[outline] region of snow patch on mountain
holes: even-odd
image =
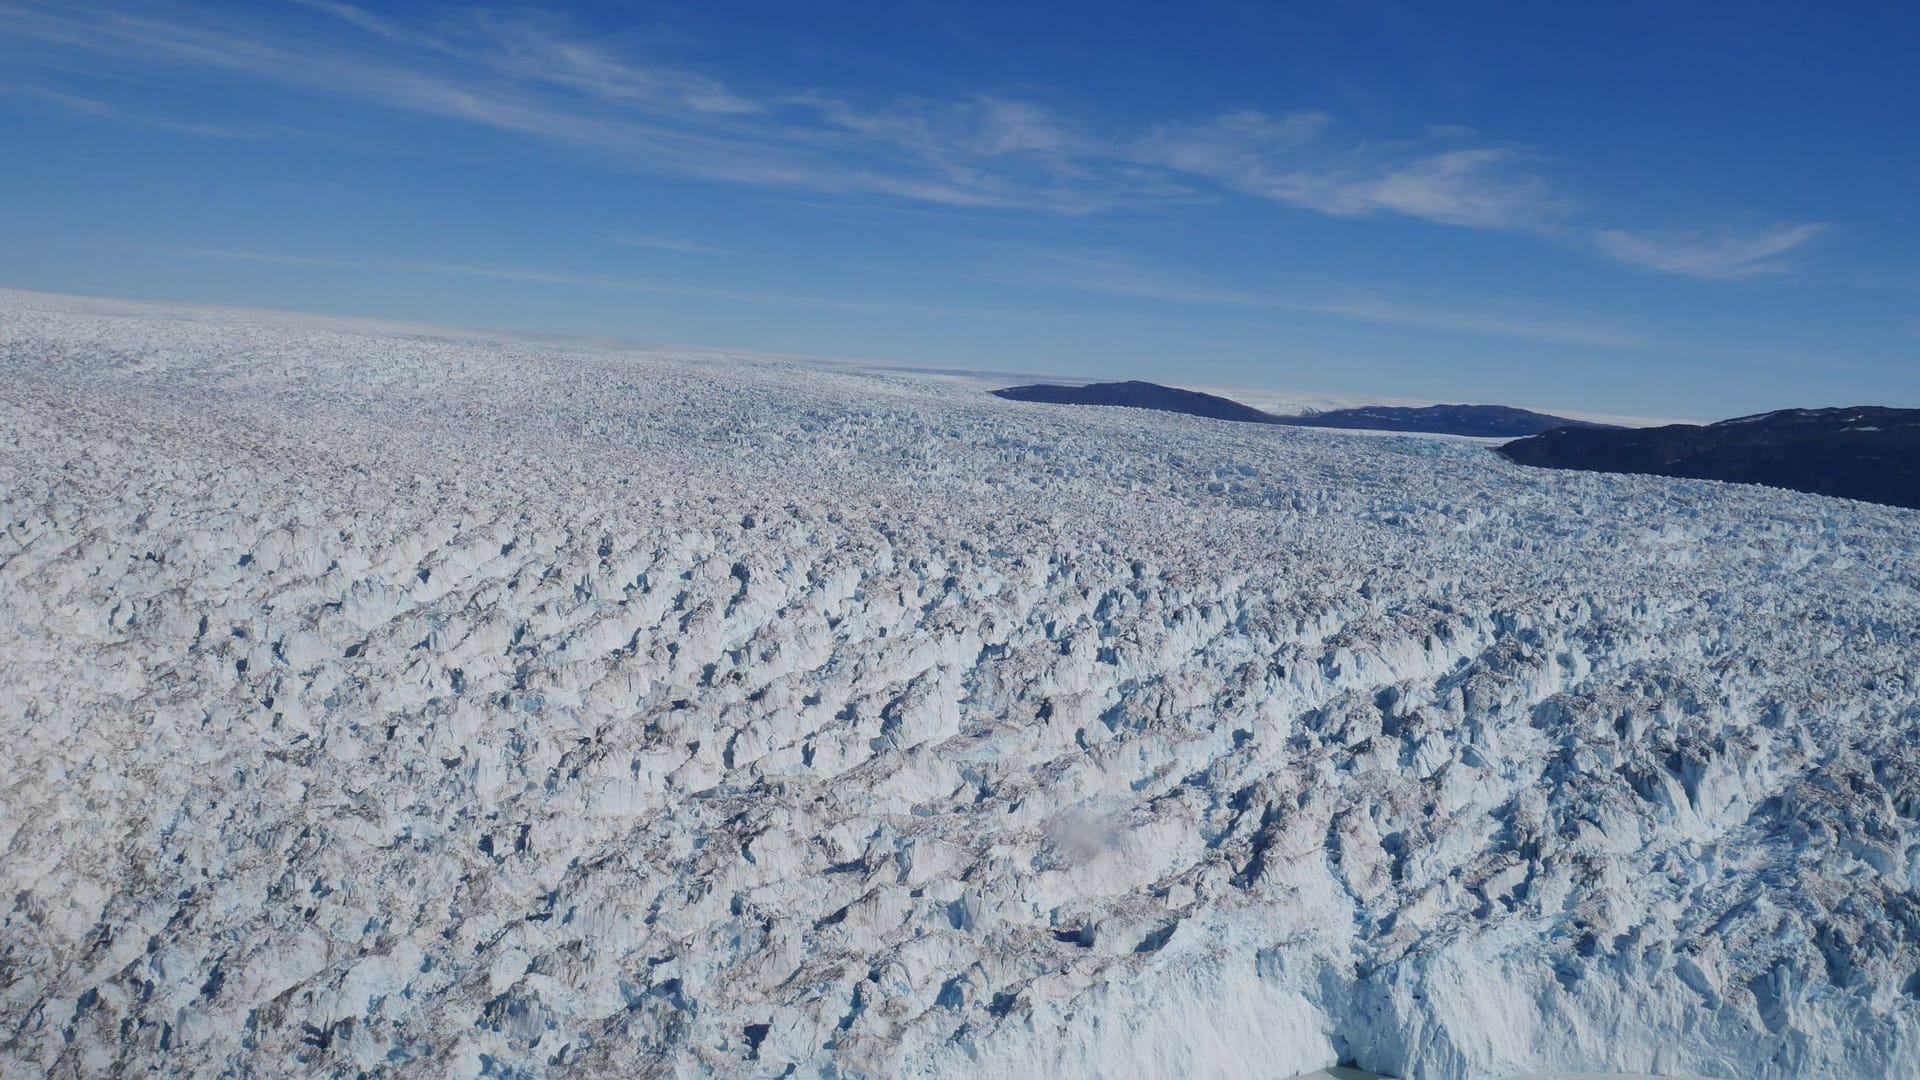
[[[1609,1072],[1759,1078],[1920,1075],[1920,513],[1705,482],[1526,470],[1470,444],[1018,404],[910,373],[357,330],[253,315],[129,308],[9,295],[0,311],[0,719],[13,759],[0,784],[0,1062],[8,1073],[1190,1077],[1288,1075],[1346,1062],[1408,1079]]]

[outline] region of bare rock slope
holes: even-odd
[[[1673,425],[1636,429],[1561,429],[1510,442],[1499,451],[1513,461],[1534,466],[1684,477],[1756,484],[1920,509],[1920,409],[1859,406],[1849,408],[1791,409],[1702,425]]]

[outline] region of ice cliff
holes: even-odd
[[[1475,445],[1004,402],[948,379],[684,353],[550,346],[0,294],[0,919],[0,1073],[65,1075],[1281,1077],[1342,1061],[1421,1080],[1625,1071],[1772,1080],[1920,1074],[1920,513],[1707,482],[1524,470]]]

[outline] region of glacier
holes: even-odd
[[[13,293],[0,305],[0,722],[10,748],[0,794],[0,1071],[12,1075],[823,1077],[1286,1077],[1344,1064],[1410,1080],[1635,1073],[1762,1080],[1920,1074],[1920,513],[1744,486],[1519,468],[1472,441],[1239,425],[1163,414],[1002,402],[962,376]]]

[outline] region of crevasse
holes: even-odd
[[[569,347],[7,294],[0,310],[0,723],[13,753],[0,790],[0,1060],[9,1072],[512,1076],[1283,1076],[1340,1062],[1431,1080],[1556,1071],[1773,1078],[1920,1075],[1920,766],[1918,513],[1729,485],[1520,470],[1471,443],[1232,425],[1128,410],[1055,408],[994,400],[973,380],[689,353]]]

